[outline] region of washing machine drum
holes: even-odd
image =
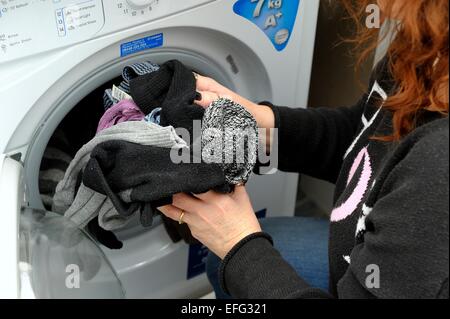
[[[67,219],[57,214],[49,212],[23,209],[20,220],[20,243],[21,261],[19,265],[20,273],[21,297],[26,298],[91,299],[106,298],[111,299],[124,298],[125,294],[120,280],[103,252],[91,238]]]

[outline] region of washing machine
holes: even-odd
[[[206,247],[172,242],[159,219],[148,229],[142,229],[136,224],[115,232],[125,245],[119,250],[111,250],[99,245],[82,230],[77,229],[66,219],[45,209],[39,192],[39,171],[42,158],[49,141],[59,125],[92,92],[120,76],[123,68],[136,62],[147,61],[160,63],[176,58],[197,72],[214,78],[229,88],[254,101],[272,100],[276,104],[303,107],[307,104],[319,0],[50,0],[0,0],[0,249],[2,256],[0,267],[0,298],[198,298],[211,291],[204,270]],[[258,216],[293,216],[296,197],[298,175],[279,173],[253,177],[247,187]],[[83,131],[83,120],[76,129]]]

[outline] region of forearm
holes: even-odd
[[[258,124],[259,128],[266,129],[265,136],[265,146],[270,153],[278,151],[278,168],[283,171],[294,172],[299,172],[332,182],[336,179],[344,153],[351,143],[359,126],[364,104],[364,98],[355,106],[348,108],[294,109],[274,106],[269,103],[262,105],[257,104],[228,90],[227,92],[234,101],[244,106],[253,116]],[[277,131],[277,141],[274,141],[274,127]],[[318,157],[322,160],[317,161]]]
[[[329,108],[312,108],[308,109],[281,107],[271,105],[267,103],[273,110],[277,132],[277,139],[272,141],[272,152],[278,152],[278,163],[277,168],[282,171],[300,173],[335,183],[340,170],[345,153],[355,137],[361,123],[361,117],[364,107],[364,97],[360,102],[353,107]]]

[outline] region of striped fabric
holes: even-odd
[[[51,210],[53,203],[53,196],[54,196],[57,184],[64,178],[65,172],[69,166],[73,158],[70,155],[70,147],[66,137],[61,130],[57,130],[48,145],[44,153],[41,163],[39,177],[39,189],[44,206],[47,210]]]

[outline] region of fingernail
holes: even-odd
[[[198,92],[196,92],[195,99],[199,101],[203,100],[202,99],[202,94]]]

